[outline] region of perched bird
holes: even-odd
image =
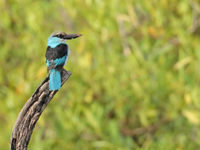
[[[66,63],[67,62],[70,51],[70,50],[67,44],[66,45],[66,40],[68,40],[76,38],[82,35],[80,34],[67,34],[63,32],[58,32],[51,34],[51,35],[48,39],[48,45],[45,56],[46,56],[46,61],[47,69],[49,73],[49,91],[58,90],[61,88],[61,75],[60,71],[61,71],[63,67]]]

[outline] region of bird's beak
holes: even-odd
[[[79,34],[65,34],[63,38],[67,40],[72,39],[78,38],[79,37],[83,35]]]

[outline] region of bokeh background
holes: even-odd
[[[68,33],[83,33],[82,37],[75,40],[68,41],[71,50],[71,54],[68,63],[65,68],[71,71],[72,75],[68,81],[57,94],[45,110],[36,126],[29,145],[29,150],[148,150],[195,150],[200,149],[200,69],[200,0],[86,0],[9,0],[0,0],[0,121],[0,150],[8,150],[11,131],[21,108],[37,87],[47,75],[44,55],[46,50],[48,36],[54,31],[64,31]]]

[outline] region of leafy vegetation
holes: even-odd
[[[72,75],[69,80],[56,95],[43,114],[37,124],[29,145],[29,150],[59,150],[63,149],[72,150],[127,150],[131,149],[146,150],[193,150],[200,149],[200,90],[199,86],[200,80],[200,4],[198,0],[183,0],[179,1],[165,0],[153,0],[149,1],[141,0],[111,0],[107,1],[95,0],[44,0],[40,1],[36,0],[0,0],[0,65],[0,146],[2,150],[9,150],[9,140],[12,128],[19,112],[23,105],[47,74],[44,55],[46,50],[48,36],[54,31],[62,30],[71,33],[82,33],[83,37],[68,42],[71,52],[70,58],[65,68],[71,71]]]

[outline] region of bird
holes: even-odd
[[[46,56],[46,62],[47,70],[49,73],[49,91],[59,90],[61,87],[61,71],[67,62],[69,55],[70,51],[69,47],[66,42],[66,40],[69,40],[77,38],[81,36],[81,34],[68,34],[64,32],[55,32],[51,34],[48,39],[48,45],[46,51],[45,58]]]

